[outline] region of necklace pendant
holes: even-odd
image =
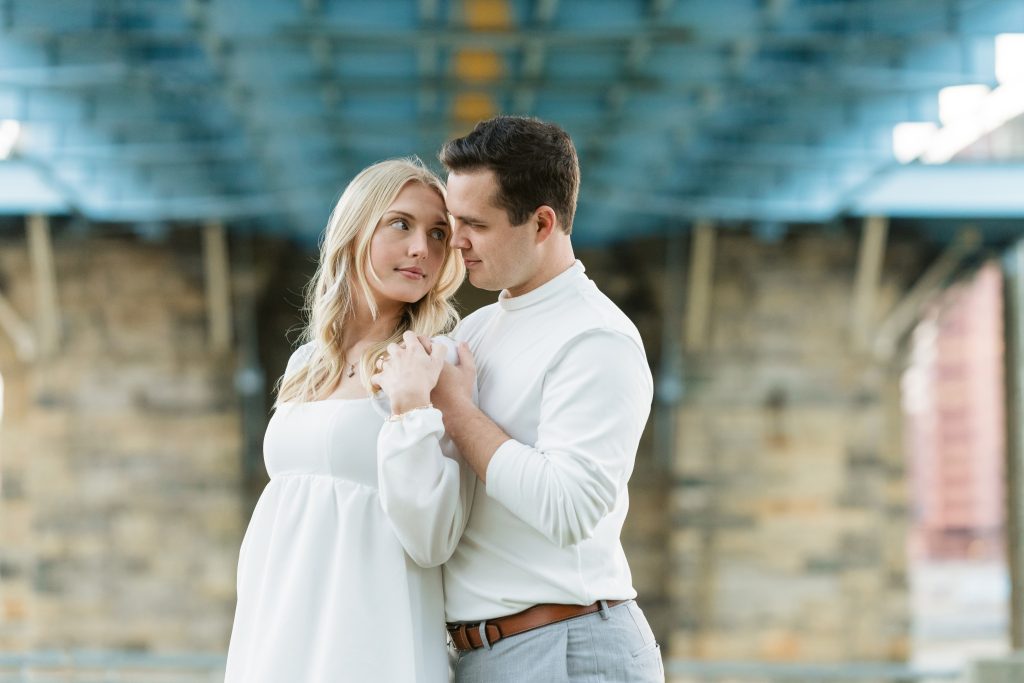
[[[355,364],[351,364],[350,367],[349,371],[347,375],[348,378],[352,378],[355,374]]]

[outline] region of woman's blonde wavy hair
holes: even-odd
[[[353,341],[346,334],[346,322],[354,316],[357,293],[366,301],[374,318],[379,314],[368,277],[380,281],[370,262],[371,239],[384,213],[408,183],[417,182],[436,191],[442,199],[446,199],[446,190],[442,181],[415,157],[381,161],[363,170],[350,182],[331,213],[321,245],[318,269],[306,289],[306,324],[302,337],[302,342],[312,342],[312,350],[304,364],[280,381],[275,407],[290,401],[302,402],[322,399],[337,386],[345,369],[345,351]],[[373,391],[369,381],[378,358],[384,356],[387,344],[398,341],[406,330],[429,336],[446,333],[460,320],[451,299],[465,277],[465,267],[456,250],[448,246],[436,284],[421,300],[405,306],[397,326],[388,339],[371,345],[362,354],[359,365],[363,382],[369,392]]]

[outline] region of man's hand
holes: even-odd
[[[466,342],[460,342],[457,349],[459,360],[458,365],[444,364],[431,396],[432,403],[444,414],[452,413],[458,407],[467,403],[471,404],[476,382],[476,371],[475,360]]]
[[[406,331],[403,336],[403,342],[399,344],[392,343],[387,347],[388,359],[380,363],[377,372],[371,377],[371,381],[382,389],[390,400],[392,413],[399,414],[429,404],[431,392],[438,380],[441,369],[444,365],[445,348],[441,344],[436,344],[428,350],[412,331]]]
[[[473,400],[477,372],[474,358],[466,342],[458,344],[458,365],[444,364],[437,383],[431,395],[432,404],[442,412],[445,430],[459,449],[464,459],[482,482],[486,483],[487,467],[494,453],[510,437],[476,406]],[[441,345],[435,344],[434,349]]]

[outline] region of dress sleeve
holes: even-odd
[[[398,421],[384,423],[378,437],[378,482],[381,504],[404,549],[419,566],[428,567],[440,565],[451,556],[466,526],[476,485],[476,477],[458,453],[453,443],[445,434],[440,411],[431,408],[412,411]]]
[[[284,375],[285,378],[289,377],[307,363],[312,354],[313,348],[313,342],[309,342],[301,346],[293,352],[288,361]]]
[[[596,330],[579,336],[566,345],[566,351],[551,365],[545,375],[536,444],[527,444],[511,439],[502,444],[490,459],[486,474],[486,493],[559,547],[571,546],[592,536],[598,523],[611,511],[632,473],[637,447],[651,408],[653,384],[643,349],[627,335],[607,330]]]

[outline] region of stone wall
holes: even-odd
[[[0,649],[111,648],[221,651],[226,646],[234,600],[234,569],[244,516],[240,479],[238,412],[232,386],[233,360],[208,353],[200,244],[197,232],[189,229],[167,243],[149,244],[123,234],[104,237],[56,237],[54,246],[62,327],[62,348],[53,358],[29,364],[16,359],[9,339],[0,338],[0,370],[5,386],[3,425],[0,434]],[[24,318],[32,320],[34,302],[25,241],[16,239],[0,244],[0,270],[5,294]]]
[[[792,233],[778,242],[764,242],[745,232],[719,232],[714,267],[708,350],[685,357],[686,397],[679,409],[670,512],[672,574],[668,585],[672,598],[671,655],[685,658],[814,661],[903,660],[908,653],[909,621],[906,584],[907,492],[900,439],[899,362],[883,361],[852,351],[849,326],[858,239],[855,232],[826,233],[818,229]],[[886,313],[920,270],[928,250],[918,243],[891,237],[876,312]]]

